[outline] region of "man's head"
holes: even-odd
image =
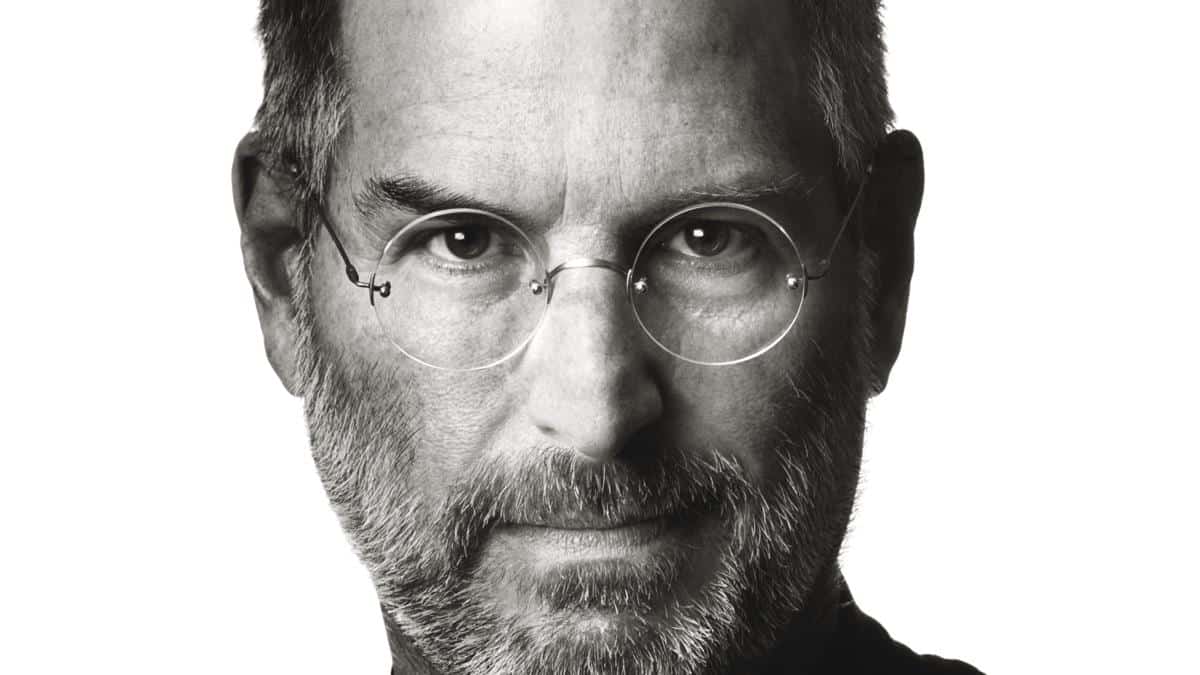
[[[234,187],[244,229],[243,246],[272,364],[290,390],[305,397],[315,461],[334,505],[374,579],[389,622],[437,667],[454,672],[550,672],[579,664],[604,672],[690,672],[730,666],[757,657],[831,588],[856,486],[866,399],[882,388],[899,349],[911,266],[911,231],[920,202],[922,160],[911,134],[884,136],[889,122],[876,3],[767,2],[545,3],[405,2],[282,3],[265,0],[262,18],[268,77],[258,131],[240,145]],[[820,256],[830,244],[872,157],[876,166],[827,275],[811,284],[799,321],[775,348],[745,363],[719,367],[690,364],[659,349],[637,325],[619,279],[606,269],[573,269],[559,278],[544,318],[524,350],[497,367],[463,373],[434,370],[399,353],[374,317],[366,292],[349,283],[335,244],[316,219],[327,218],[356,267],[371,271],[390,238],[421,211],[369,188],[401,184],[429,199],[450,196],[500,208],[527,224],[550,265],[582,257],[628,262],[647,226],[681,196],[751,200],[782,223],[805,257]]]

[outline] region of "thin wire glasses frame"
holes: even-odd
[[[599,258],[583,257],[570,259],[548,269],[542,279],[528,279],[528,291],[534,295],[544,295],[548,307],[557,275],[566,270],[590,268],[607,269],[625,277],[626,296],[634,308],[634,316],[645,334],[660,348],[675,357],[692,364],[704,366],[725,366],[747,362],[769,351],[790,333],[801,313],[809,282],[820,279],[828,273],[834,252],[853,218],[871,174],[872,166],[868,165],[830,244],[823,255],[811,267],[803,261],[794,241],[779,222],[757,208],[736,202],[703,202],[679,209],[660,221],[643,240],[634,257],[634,264],[628,267],[615,262]],[[661,341],[647,325],[637,310],[635,297],[647,291],[647,280],[643,277],[635,278],[634,272],[646,246],[655,240],[656,234],[665,226],[691,212],[711,208],[733,209],[747,212],[774,226],[790,246],[799,263],[799,274],[788,273],[784,281],[788,290],[799,293],[797,308],[787,325],[775,338],[746,355],[729,360],[707,361],[690,358],[672,349]],[[320,218],[343,263],[347,279],[356,287],[367,290],[370,306],[376,306],[376,296],[381,299],[390,298],[393,289],[390,281],[377,282],[375,272],[364,282],[332,225],[332,221],[322,204]],[[523,349],[536,334],[541,319],[526,338],[502,356],[482,365],[464,368],[453,368],[433,363],[411,353],[393,341],[394,346],[412,360],[437,370],[470,371],[486,369],[504,362]],[[459,208],[427,214],[417,219],[413,223],[440,213],[477,214],[498,220],[524,236],[523,231],[505,218],[486,211]],[[538,256],[538,269],[547,269]]]

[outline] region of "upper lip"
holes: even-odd
[[[558,512],[547,514],[544,518],[529,519],[518,522],[507,522],[502,524],[543,527],[555,529],[578,530],[595,530],[612,529],[636,525],[664,518],[665,514],[645,513],[646,512],[613,514],[606,515],[580,510],[581,511]]]

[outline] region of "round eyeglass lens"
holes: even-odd
[[[544,267],[534,246],[519,228],[498,216],[471,208],[432,213],[408,224],[387,243],[375,270],[374,284],[390,284],[390,294],[373,298],[375,313],[384,332],[395,345],[409,357],[428,366],[449,370],[473,370],[494,365],[514,354],[531,338],[546,308],[546,293],[532,291],[530,282],[545,279]]]
[[[748,360],[774,346],[787,335],[797,320],[805,295],[807,281],[796,245],[781,226],[758,210],[735,204],[695,206],[675,214],[656,227],[638,250],[631,273],[629,293],[637,318],[650,337],[665,350],[689,362],[707,365],[726,365]]]

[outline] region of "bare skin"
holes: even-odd
[[[370,178],[408,176],[505,208],[538,225],[550,266],[578,256],[627,262],[647,221],[672,198],[788,185],[788,189],[758,205],[786,219],[803,252],[811,257],[828,245],[846,206],[836,188],[835,147],[805,84],[809,69],[776,9],[689,2],[486,3],[449,1],[420,9],[381,0],[347,2],[343,25],[350,66],[351,117],[339,148],[327,202],[333,223],[358,268],[368,271],[390,236],[417,212],[384,207],[364,218],[354,201]],[[908,135],[885,146],[864,203],[865,250],[843,241],[828,277],[812,285],[799,326],[776,349],[749,363],[723,368],[691,367],[654,347],[633,321],[620,277],[600,268],[564,274],[536,338],[509,365],[466,375],[433,371],[400,356],[381,332],[361,291],[349,285],[329,237],[316,238],[307,293],[312,342],[343,371],[370,381],[366,391],[392,391],[408,405],[415,440],[403,475],[404,491],[428,504],[441,503],[457,479],[483,463],[516,466],[534,449],[553,448],[594,464],[617,463],[665,448],[710,448],[734,458],[754,484],[769,485],[781,469],[780,448],[794,436],[798,389],[819,387],[803,375],[828,363],[864,362],[854,377],[883,383],[899,350],[911,263],[911,232],[920,202],[920,146]],[[701,598],[720,568],[728,523],[700,512],[683,514],[686,525],[670,537],[564,544],[559,527],[490,529],[477,550],[476,574],[489,582],[471,587],[474,601],[511,628],[549,632],[546,649],[587,636],[642,630],[610,607],[555,607],[520,583],[553,575],[566,564],[601,570],[618,563],[646,566],[678,549],[688,560],[633,623],[669,626],[681,604]],[[289,391],[307,391],[294,350],[304,329],[297,324],[293,289],[274,271],[295,264],[298,248],[253,235],[287,221],[295,211],[275,182],[283,179],[250,163],[257,151],[252,136],[241,146],[235,183],[247,240],[247,267],[258,298],[268,352]],[[829,615],[838,581],[835,558],[857,477],[859,438],[848,428],[846,441],[834,444],[830,484],[813,490],[813,509],[795,525],[822,555],[797,563],[808,626],[799,631],[819,649],[820,618]],[[409,673],[427,665],[397,624],[395,607],[387,613],[397,664]],[[870,253],[878,257],[881,273],[870,296],[860,281],[860,261]],[[855,381],[858,410],[870,393]]]

